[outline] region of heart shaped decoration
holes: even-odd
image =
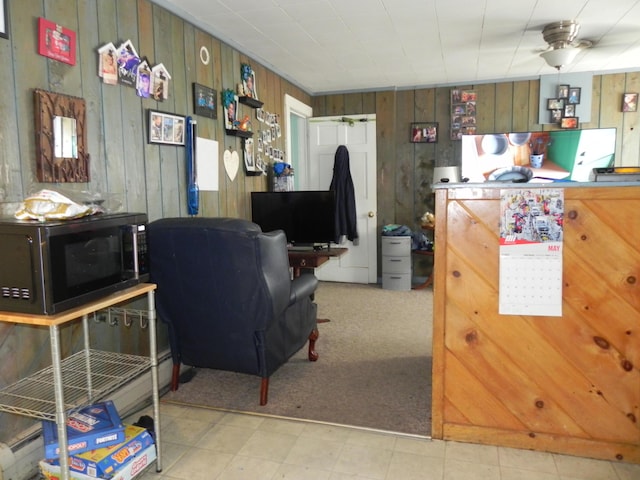
[[[238,153],[234,151],[233,153],[228,150],[225,150],[223,157],[224,164],[225,170],[231,182],[233,182],[236,177],[239,167],[239,158]]]

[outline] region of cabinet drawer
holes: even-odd
[[[397,257],[393,256],[382,256],[382,263],[381,267],[383,273],[411,273],[411,256],[401,256]]]
[[[411,290],[411,274],[409,273],[404,274],[388,273],[382,273],[382,285],[383,289],[394,290],[400,291],[401,290]]]
[[[381,240],[381,252],[383,256],[409,256],[411,249],[411,236],[398,236],[396,237],[382,237]]]

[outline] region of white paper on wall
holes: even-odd
[[[218,141],[197,137],[196,140],[196,168],[198,189],[201,191],[219,191],[219,177],[218,170],[219,166],[218,149]]]
[[[533,189],[511,189],[501,190],[499,282],[499,314],[509,315],[562,316],[562,267],[564,196],[564,189]]]

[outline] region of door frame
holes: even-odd
[[[284,98],[284,121],[286,136],[286,151],[293,156],[292,141],[291,115],[293,114],[304,119],[304,132],[305,140],[304,151],[300,152],[305,156],[301,157],[306,159],[308,147],[306,141],[308,126],[307,120],[313,116],[313,111],[312,107],[285,93]],[[300,162],[296,165],[294,165],[296,190],[306,190],[309,184],[307,162]]]

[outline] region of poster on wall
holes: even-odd
[[[499,314],[505,315],[562,316],[562,257],[563,235],[564,189],[537,189],[502,189],[500,196],[499,302]]]
[[[477,92],[473,90],[461,89],[453,89],[451,92],[451,117],[450,140],[461,140],[462,135],[476,134],[476,110]]]

